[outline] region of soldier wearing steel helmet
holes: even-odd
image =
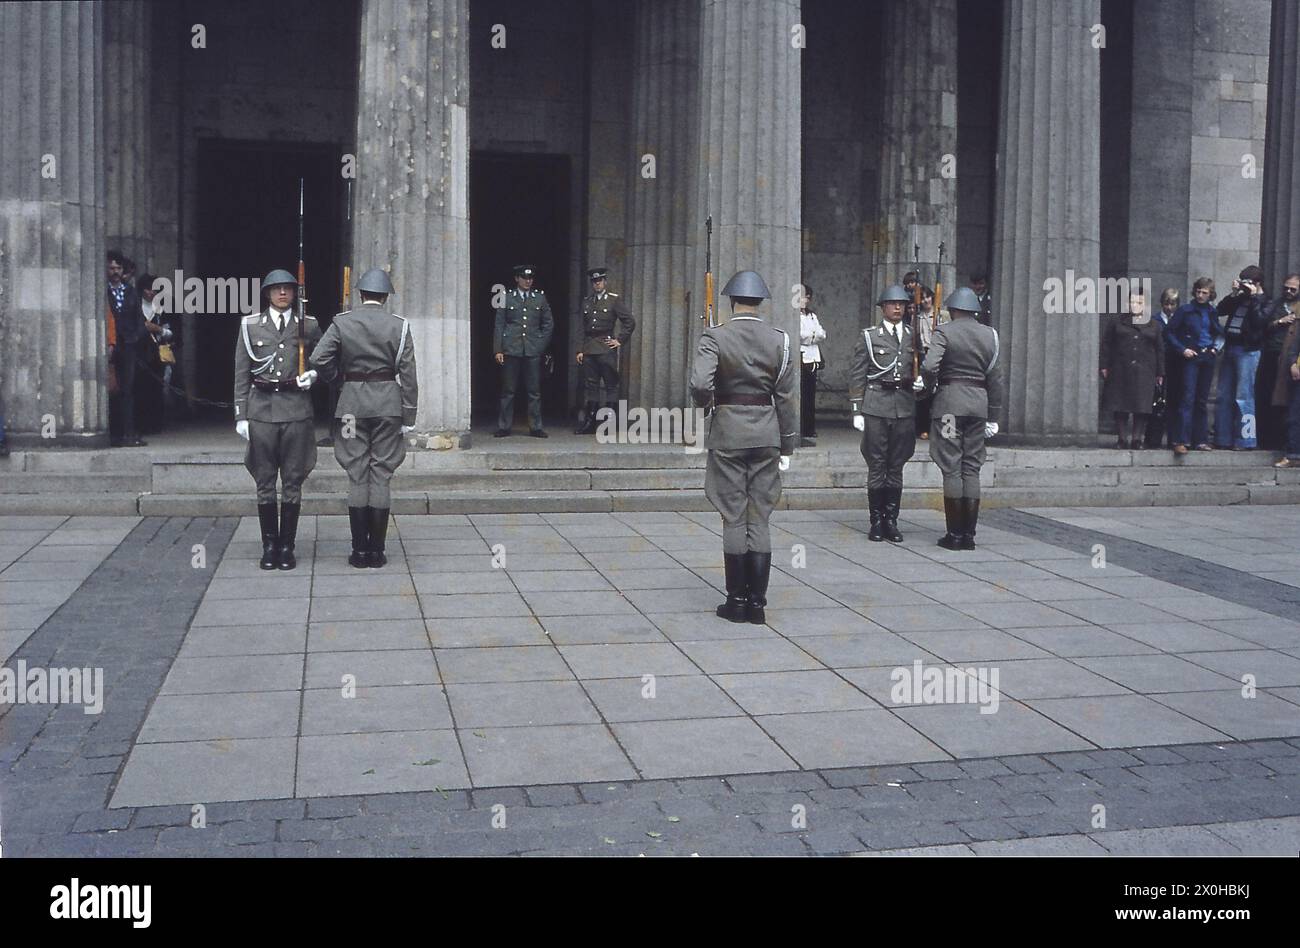
[[[735,273],[721,291],[732,300],[732,316],[724,326],[706,329],[700,341],[691,375],[691,392],[697,406],[714,408],[707,438],[706,496],[722,516],[726,601],[716,609],[718,615],[734,622],[764,623],[771,559],[769,517],[781,495],[781,472],[787,469],[798,438],[797,388],[799,383],[797,347],[792,355],[789,334],[766,323],[757,312],[762,301],[770,298],[768,287],[757,273],[748,270]]]
[[[931,410],[930,455],[942,473],[946,533],[937,543],[951,550],[973,550],[980,503],[980,470],[985,457],[985,440],[998,432],[997,418],[1003,403],[1003,376],[999,360],[999,340],[996,330],[978,322],[981,304],[974,290],[963,286],[947,301],[952,320],[935,330],[922,367],[922,378],[914,383],[918,391],[937,386]]]
[[[301,485],[315,465],[317,457],[310,389],[318,374],[313,370],[298,374],[298,315],[293,311],[298,282],[289,272],[276,268],[262,282],[269,304],[265,310],[243,318],[235,344],[234,410],[237,434],[249,441],[244,464],[256,481],[258,510],[263,552],[259,565],[263,569],[291,570],[297,565],[294,553],[301,500]],[[308,352],[322,337],[315,318],[302,315],[305,345]],[[277,510],[277,478],[282,486]]]
[[[356,283],[362,302],[359,308],[338,314],[311,355],[311,363],[325,381],[340,378],[342,383],[335,411],[334,455],[349,477],[348,513],[353,547],[348,563],[356,568],[380,568],[386,564],[385,545],[391,502],[390,480],[407,453],[404,437],[415,425],[418,401],[417,367],[409,322],[387,307],[387,297],[394,292],[388,273],[381,269],[370,269]]]
[[[863,433],[860,451],[868,466],[869,540],[897,542],[904,540],[896,524],[901,502],[904,466],[915,452],[914,343],[911,330],[902,320],[909,297],[903,286],[893,285],[885,289],[877,301],[884,317],[880,325],[863,330],[855,350],[849,388],[854,427]]]

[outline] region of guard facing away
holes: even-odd
[[[700,341],[691,376],[691,393],[696,406],[713,409],[707,439],[706,495],[722,517],[727,601],[716,609],[718,615],[733,622],[763,624],[772,556],[769,517],[781,495],[781,471],[787,470],[798,438],[797,388],[799,383],[797,348],[792,355],[789,334],[766,323],[757,313],[761,301],[771,298],[768,288],[758,273],[746,270],[733,275],[721,292],[731,298],[733,316],[725,325],[706,329]]]
[[[514,268],[515,289],[508,292],[502,306],[495,310],[494,346],[495,360],[502,368],[502,385],[498,425],[495,437],[509,437],[513,425],[515,392],[522,370],[528,399],[528,411],[531,437],[548,438],[543,425],[541,398],[541,359],[550,345],[553,329],[552,314],[544,292],[533,288],[535,273],[531,266],[520,265]]]
[[[938,384],[931,410],[930,456],[942,473],[946,533],[937,544],[951,550],[973,550],[980,502],[980,470],[985,458],[985,439],[998,433],[998,423],[994,420],[1003,405],[1003,376],[999,361],[999,340],[996,330],[979,322],[980,302],[975,292],[966,286],[957,290],[948,301],[952,320],[936,329],[915,387],[919,390]]]
[[[896,525],[901,503],[904,467],[915,451],[915,414],[917,397],[914,391],[914,348],[911,329],[902,322],[909,297],[901,285],[891,285],[877,299],[884,318],[880,326],[863,330],[855,350],[849,388],[854,427],[863,433],[860,451],[868,466],[868,501],[870,516],[869,540],[897,542],[904,540]]]
[[[620,385],[619,362],[622,347],[629,341],[636,324],[634,316],[614,293],[607,291],[607,268],[596,268],[588,271],[593,292],[582,300],[582,323],[584,340],[575,357],[585,381],[585,417],[582,424],[575,430],[575,434],[590,434],[595,432],[597,425],[596,413],[602,405],[616,411]],[[600,385],[604,383],[604,402],[600,398]]]
[[[341,377],[342,384],[335,411],[334,453],[349,478],[348,510],[353,549],[348,563],[356,568],[380,568],[386,564],[385,545],[391,502],[390,480],[407,453],[404,435],[414,429],[418,402],[417,366],[409,322],[389,310],[386,299],[394,292],[387,272],[373,268],[362,275],[357,284],[362,301],[360,308],[338,314],[311,355],[311,364],[327,382]]]
[[[294,310],[298,282],[287,270],[275,269],[261,283],[270,301],[266,310],[243,317],[235,345],[234,406],[237,433],[248,441],[244,465],[256,481],[258,512],[263,547],[260,568],[290,570],[297,566],[294,553],[303,482],[316,464],[317,453],[310,388],[318,374],[312,370],[299,373],[299,347],[309,353],[322,336],[315,318]],[[281,486],[277,519],[277,477]]]

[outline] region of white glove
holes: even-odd
[[[925,381],[921,376],[914,379],[912,388],[914,392],[922,392],[925,388]]]
[[[787,455],[780,457],[778,465],[779,471],[784,473],[789,470],[791,457]]]
[[[986,438],[990,438],[996,435],[999,430],[999,426],[997,422],[986,422],[985,433]]]
[[[237,434],[245,440],[249,440],[249,422],[246,420],[241,420],[236,423],[235,431],[236,429]]]
[[[865,427],[865,420],[863,414],[855,414],[852,423],[854,428],[859,431],[864,431]]]
[[[401,428],[401,433],[404,435],[409,433],[415,430],[415,426],[413,425],[408,426],[404,425]]]
[[[310,388],[316,379],[318,374],[316,370],[309,370],[296,378],[296,382],[298,387],[302,390],[306,390]]]

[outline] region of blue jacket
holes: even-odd
[[[1165,330],[1165,341],[1168,348],[1180,355],[1184,349],[1200,350],[1210,346],[1220,350],[1224,344],[1223,330],[1219,323],[1214,307],[1209,304],[1198,304],[1193,301],[1183,304],[1171,316]]]

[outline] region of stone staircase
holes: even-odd
[[[394,481],[393,509],[402,513],[591,512],[711,509],[703,494],[705,454],[670,445],[595,445],[591,439],[560,435],[543,444],[519,438],[458,451],[412,451]],[[1162,450],[990,448],[983,479],[984,506],[1120,506],[1300,503],[1300,470],[1276,470],[1270,452],[1193,453],[1179,459]],[[0,513],[77,513],[211,516],[247,515],[256,512],[251,483],[239,452],[222,446],[199,450],[157,448],[104,451],[18,451],[0,462]],[[863,505],[866,470],[851,432],[822,437],[823,447],[800,449],[787,476],[781,506],[793,509],[843,508]],[[324,448],[303,492],[307,513],[344,513],[347,481],[328,449]],[[921,442],[905,473],[904,507],[941,507],[940,475]]]

